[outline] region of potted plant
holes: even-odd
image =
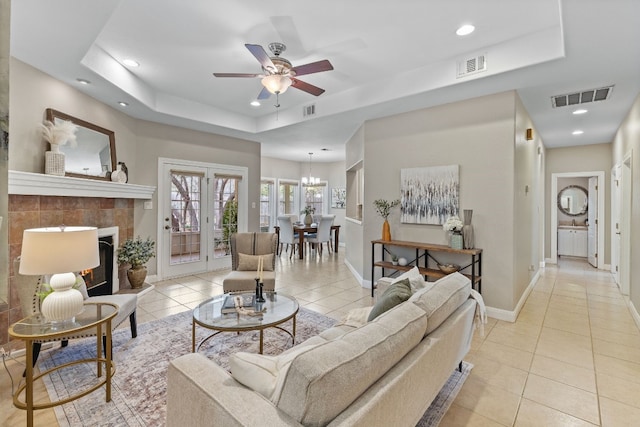
[[[384,199],[378,199],[373,202],[377,213],[384,219],[383,227],[382,232],[382,240],[387,241],[391,240],[390,226],[388,222],[388,217],[390,214],[392,209],[400,203],[400,200],[397,199],[392,201],[388,201]]]
[[[391,255],[392,265],[398,265],[398,256],[396,254],[392,253],[390,253]]]
[[[155,256],[155,243],[149,236],[146,240],[142,240],[139,236],[135,239],[129,239],[125,240],[118,250],[117,260],[121,264],[129,264],[130,268],[126,273],[132,288],[141,288],[147,275],[146,263],[151,258]]]
[[[304,220],[304,224],[307,226],[311,225],[313,221],[312,214],[315,213],[315,208],[309,205],[307,205],[301,212],[301,214],[305,214]]]

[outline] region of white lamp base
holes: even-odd
[[[55,322],[60,322],[70,320],[82,311],[84,299],[80,291],[72,288],[76,280],[75,274],[71,273],[54,274],[50,280],[50,285],[54,291],[48,295],[43,301],[41,305],[41,312],[48,321]]]

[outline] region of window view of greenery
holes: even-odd
[[[324,190],[323,186],[304,186],[305,198],[304,207],[311,206],[314,210],[315,214],[319,215],[323,213],[324,194]]]
[[[171,180],[171,264],[176,264],[200,260],[200,244],[201,184],[202,176],[179,173],[172,173]]]
[[[263,232],[268,232],[270,228],[272,223],[271,212],[271,204],[273,188],[274,187],[273,183],[267,182],[261,182],[260,205],[260,230]]]
[[[230,238],[232,234],[237,232],[238,226],[238,207],[237,203],[238,197],[238,181],[236,178],[222,177],[215,177],[214,182],[213,209],[214,249],[214,257],[221,257],[230,255],[231,251],[230,244]]]
[[[279,183],[279,198],[278,215],[285,215],[292,214],[299,215],[299,212],[297,212],[296,201],[296,196],[298,188],[297,184],[289,183]]]

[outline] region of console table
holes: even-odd
[[[427,277],[438,279],[447,275],[438,268],[438,264],[443,264],[433,254],[455,254],[464,255],[470,257],[470,264],[462,265],[459,271],[470,279],[474,289],[481,293],[482,255],[482,249],[454,249],[448,246],[435,244],[393,240],[388,241],[382,240],[372,240],[371,258],[372,260],[371,275],[372,286],[370,295],[374,297],[375,281],[374,276],[375,268],[378,267],[382,269],[382,277],[385,277],[385,270],[389,269],[397,271],[407,271],[418,265],[421,274]],[[412,249],[415,250],[415,258],[409,261],[406,266],[395,265],[390,261],[391,257],[391,252],[388,248],[392,246],[395,247]],[[376,258],[376,245],[381,246],[381,253]]]

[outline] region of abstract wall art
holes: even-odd
[[[459,215],[459,165],[427,167],[401,169],[401,223],[442,225],[450,216]]]

